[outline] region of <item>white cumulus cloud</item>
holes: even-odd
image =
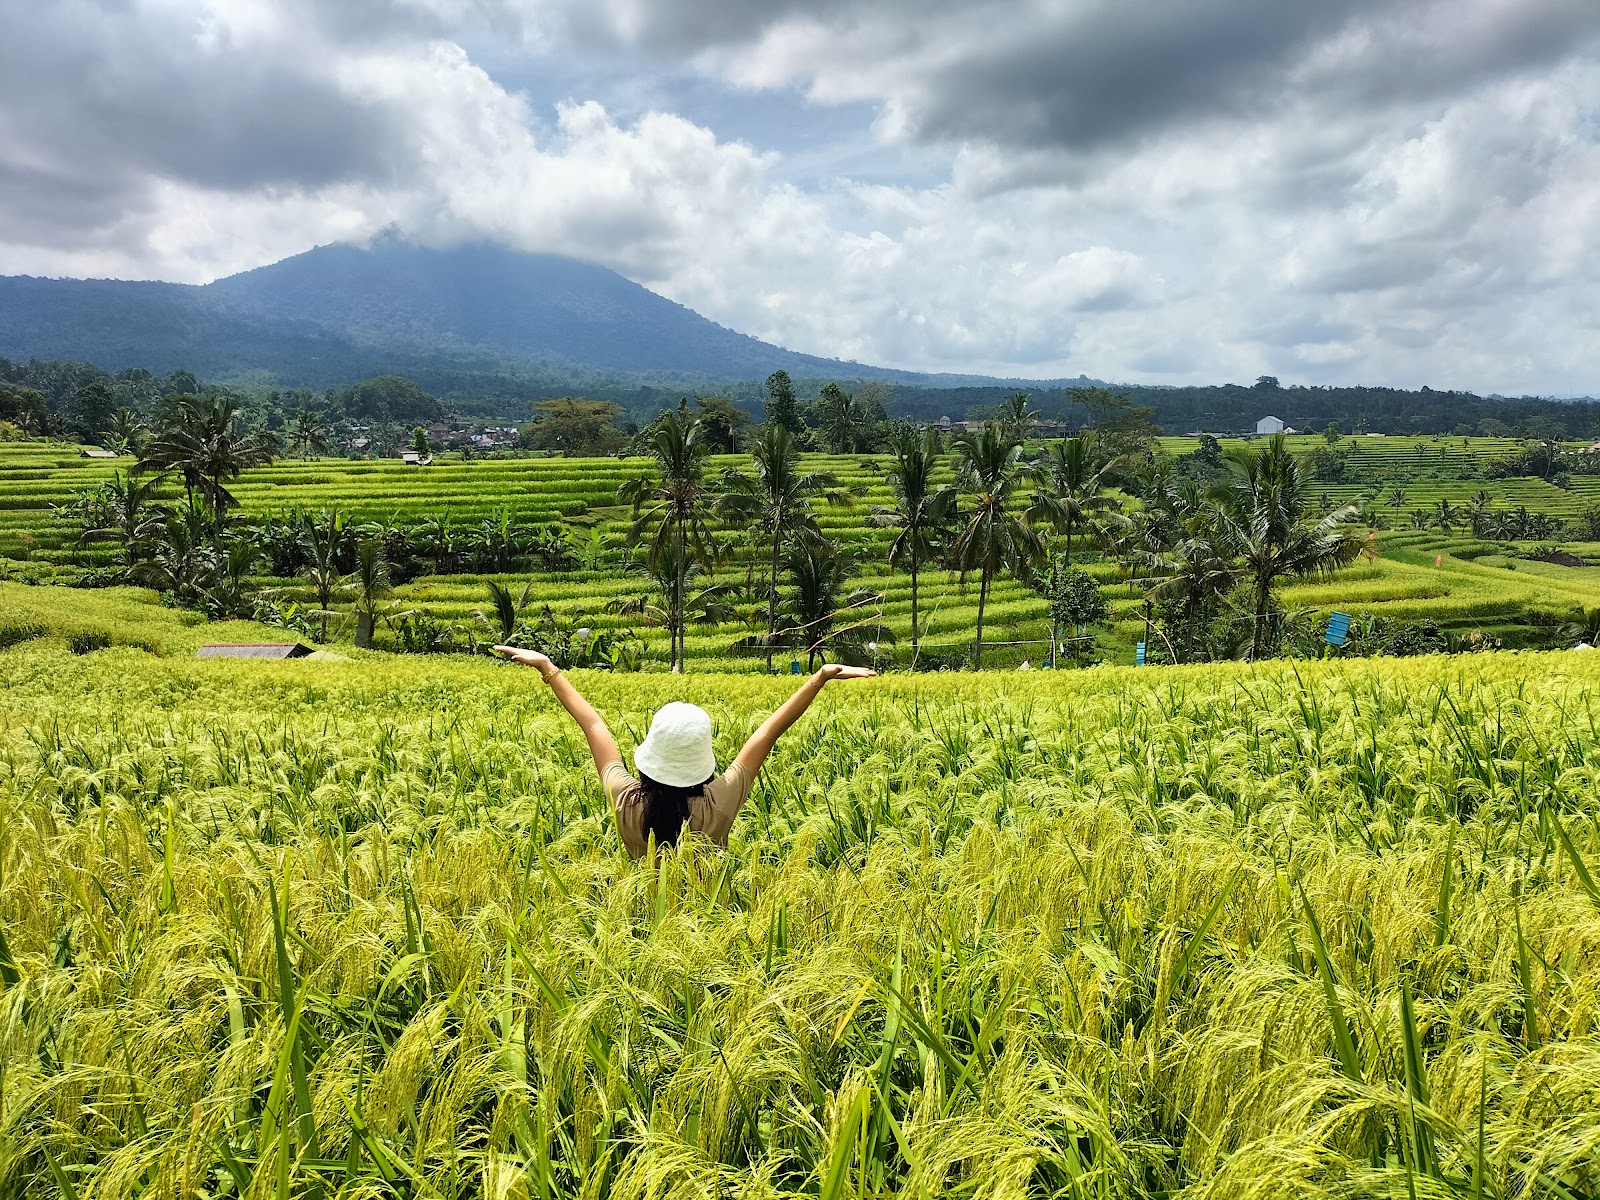
[[[1339,0],[1304,7],[1257,0],[874,2],[735,4],[718,0],[352,0],[334,7],[305,0],[62,0],[21,13],[0,48],[0,271],[202,280],[391,226],[428,243],[480,239],[602,262],[739,330],[811,353],[917,369],[1186,381],[1280,377],[1556,392],[1593,391],[1600,316],[1590,281],[1600,263],[1600,8],[1588,0]],[[808,145],[803,175],[789,161],[794,130],[741,118],[741,97],[784,96],[790,121],[838,105],[866,103],[881,166],[855,141],[830,172],[826,147]],[[540,69],[577,61],[644,82],[660,103],[626,113],[594,93],[535,99],[489,62]],[[944,170],[895,178],[897,146]]]

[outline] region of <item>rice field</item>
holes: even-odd
[[[79,608],[161,647],[166,658],[124,644],[75,655],[61,636],[0,649],[0,1195],[85,1197],[1032,1197],[1594,1197],[1600,1194],[1600,655],[1557,653],[882,679],[825,693],[769,760],[725,854],[692,845],[650,866],[623,855],[580,737],[532,672],[476,659],[228,662],[181,657],[208,632],[132,593],[88,593]],[[701,673],[681,678],[577,674],[629,753],[661,701],[685,697],[711,709],[721,762],[786,693],[788,681]]]
[[[247,514],[281,514],[293,509],[338,508],[353,520],[413,520],[446,514],[462,529],[503,508],[521,522],[570,528],[582,552],[596,555],[598,570],[515,577],[515,587],[529,584],[530,613],[547,607],[565,622],[638,635],[648,662],[665,660],[667,635],[660,626],[607,608],[650,591],[649,582],[618,568],[631,514],[615,502],[618,483],[647,469],[644,459],[520,459],[443,462],[421,471],[395,461],[285,460],[248,473],[232,487]],[[1482,630],[1516,645],[1539,640],[1538,623],[1551,627],[1578,609],[1600,607],[1600,578],[1586,571],[1506,561],[1504,542],[1486,549],[1468,537],[1396,531],[1380,534],[1380,561],[1325,581],[1285,587],[1281,599],[1290,607],[1432,620],[1453,633]],[[0,574],[49,572],[70,563],[110,563],[117,552],[108,544],[78,547],[73,523],[52,517],[50,508],[126,464],[83,460],[71,446],[26,443],[0,446]],[[1591,498],[1584,488],[1600,476],[1577,476],[1569,493],[1538,479],[1468,479],[1521,445],[1511,439],[1348,438],[1339,445],[1384,479],[1397,470],[1421,475],[1405,484],[1409,506],[1430,506],[1444,498],[1460,505],[1482,488],[1504,505],[1574,517]],[[883,593],[884,601],[871,611],[897,638],[882,654],[909,661],[910,579],[883,562],[892,532],[867,523],[873,507],[890,505],[885,456],[814,456],[806,464],[834,474],[847,503],[819,508],[819,524],[861,564],[854,585]],[[998,580],[986,613],[987,660],[997,666],[1038,660],[1048,653],[1049,624],[1045,602],[1029,588],[1004,577]],[[929,570],[922,579],[927,650],[958,657],[971,647],[978,592],[947,571]],[[395,592],[398,607],[426,609],[442,620],[469,625],[488,602],[484,576],[425,576]],[[1138,593],[1109,561],[1091,568],[1112,601],[1113,623],[1100,637],[1102,655],[1131,663],[1134,643],[1146,636]],[[689,628],[686,655],[698,669],[756,669],[760,660],[728,658],[727,647],[750,632],[749,626],[733,621]],[[1334,504],[1385,490],[1383,484],[1323,487]],[[261,580],[301,604],[314,600],[310,588],[292,581]],[[1174,456],[1194,449],[1194,439],[1168,438],[1161,448]],[[723,582],[744,579],[746,563],[739,560],[719,572]],[[1325,445],[1321,436],[1291,439],[1297,452]],[[713,469],[748,466],[747,458],[732,456],[713,460]]]

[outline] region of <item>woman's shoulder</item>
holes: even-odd
[[[608,765],[601,775],[603,786],[608,796],[617,804],[633,802],[637,800],[640,790],[638,782],[627,770],[626,766],[619,760]]]
[[[731,798],[743,799],[750,789],[750,779],[744,767],[736,759],[731,762],[723,773],[715,778],[706,788],[715,800],[725,800]]]

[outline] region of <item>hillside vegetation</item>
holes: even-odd
[[[801,377],[868,377],[932,383],[934,377],[794,353],[717,324],[607,269],[564,258],[472,244],[438,251],[384,236],[367,247],[330,245],[202,286],[151,282],[0,277],[0,357],[81,360],[110,371],[141,367],[162,375],[182,368],[208,379],[269,378],[276,386],[325,388],[384,373],[405,373],[469,399],[521,378],[567,391],[584,384],[625,391],[647,383],[688,387],[717,380],[760,379],[781,368]]]
[[[665,600],[632,541],[633,512],[618,496],[625,481],[649,472],[645,460],[514,457],[408,467],[396,461],[283,460],[247,471],[229,487],[247,519],[272,523],[299,513],[338,513],[344,527],[376,536],[410,528],[410,563],[385,603],[391,615],[420,611],[457,630],[455,648],[495,636],[489,582],[508,584],[531,622],[546,611],[563,630],[584,628],[637,639],[646,664],[666,657]],[[1527,556],[1539,549],[1527,541],[1493,540],[1474,532],[1473,496],[1484,495],[1482,513],[1510,520],[1520,510],[1570,528],[1597,496],[1596,476],[1574,474],[1563,489],[1536,477],[1485,478],[1489,465],[1520,449],[1510,440],[1365,438],[1350,453],[1347,481],[1310,485],[1324,507],[1362,499],[1379,530],[1372,557],[1326,580],[1290,581],[1280,592],[1282,607],[1314,617],[1334,609],[1387,620],[1428,622],[1459,638],[1480,633],[1516,645],[1587,635],[1559,630],[1600,604],[1600,568],[1552,565]],[[82,544],[74,497],[126,470],[128,462],[85,460],[71,447],[24,442],[0,448],[0,552],[12,577],[62,582],[120,561],[114,540]],[[910,579],[886,562],[895,531],[871,519],[894,502],[886,475],[890,456],[807,456],[804,468],[833,476],[835,503],[818,505],[814,521],[851,563],[848,586],[876,595],[855,616],[887,631],[869,656],[880,665],[910,661]],[[714,576],[696,577],[694,595],[713,583],[727,590],[720,604],[707,604],[685,630],[685,655],[700,666],[759,668],[760,655],[727,656],[762,618],[758,554],[745,533],[732,525],[713,534],[727,554]],[[932,563],[921,580],[921,622],[928,661],[958,663],[967,656],[976,619],[977,583]],[[985,616],[993,663],[1011,665],[1048,656],[1049,608],[1041,594],[1004,574],[995,581]],[[1161,642],[1147,631],[1138,580],[1125,564],[1085,545],[1078,564],[1100,583],[1112,611],[1094,652],[1127,663],[1138,640]],[[304,579],[260,577],[285,605],[315,608],[316,594]],[[545,541],[523,542],[506,568],[490,562],[488,547],[506,530],[536,533]],[[348,639],[353,601],[344,589],[334,596],[334,635]],[[712,474],[750,464],[744,455],[711,459]],[[1161,450],[1174,457],[1193,452],[1195,442],[1165,438]],[[380,622],[378,644],[398,647],[396,632]],[[1301,453],[1326,446],[1322,438],[1291,440]],[[1437,526],[1439,504],[1457,513],[1449,530]],[[1580,555],[1599,551],[1581,537],[1564,543]],[[947,462],[935,476],[941,485],[955,479]],[[316,622],[300,621],[302,637],[321,632]]]

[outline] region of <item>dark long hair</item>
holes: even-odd
[[[712,781],[711,777],[697,785],[686,787],[675,787],[655,781],[639,770],[638,778],[643,797],[643,823],[646,837],[654,836],[657,847],[676,845],[683,827],[689,818],[689,800],[704,793],[706,788]]]

